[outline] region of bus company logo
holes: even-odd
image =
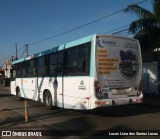
[[[84,81],[82,79],[80,82],[80,85],[84,85]]]
[[[100,40],[97,39],[97,45],[99,48],[103,48],[104,46],[101,45]]]
[[[114,41],[102,40],[98,40],[97,38],[97,45],[99,48],[103,48],[107,45],[108,46],[116,46],[118,44]]]
[[[82,90],[86,90],[86,86],[84,85],[84,81],[82,79],[80,82],[80,86],[79,84],[78,89]]]
[[[2,136],[12,136],[11,131],[2,131]]]
[[[138,61],[134,52],[130,50],[129,51],[125,51],[121,50],[120,52],[121,62],[119,64],[119,68],[122,75],[124,77],[127,79],[131,79],[135,77],[138,71]]]
[[[116,42],[114,41],[102,41],[102,45],[103,44],[110,46],[116,46]]]

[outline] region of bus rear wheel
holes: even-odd
[[[19,88],[17,88],[16,93],[17,98],[20,102],[21,101],[24,99],[21,97],[21,93]]]
[[[44,94],[44,99],[43,97],[44,104],[48,109],[52,109],[53,105],[52,104],[52,96],[50,92],[50,91],[47,90]]]

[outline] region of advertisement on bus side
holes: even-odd
[[[140,54],[139,45],[137,41],[133,39],[120,38],[111,36],[99,36],[96,41],[97,51],[97,72],[100,84],[102,88],[120,88],[133,86],[137,81],[137,75],[139,71],[139,62],[141,61]]]

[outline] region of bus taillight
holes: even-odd
[[[102,93],[99,82],[97,81],[94,82],[95,91],[96,95],[99,99],[102,98]]]
[[[137,95],[140,96],[142,92],[142,80],[140,80],[139,86],[138,90]]]
[[[100,85],[98,81],[95,81],[94,84],[95,88],[95,92],[101,92],[101,90]]]

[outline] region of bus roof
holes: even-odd
[[[21,62],[31,59],[39,57],[45,55],[49,54],[53,52],[55,52],[68,48],[78,45],[84,43],[86,43],[92,40],[92,39],[95,35],[96,34],[92,35],[91,35],[77,40],[69,42],[70,43],[66,43],[62,45],[55,47],[52,48],[38,53],[32,55],[26,58],[22,58],[12,62],[12,64],[20,63]]]

